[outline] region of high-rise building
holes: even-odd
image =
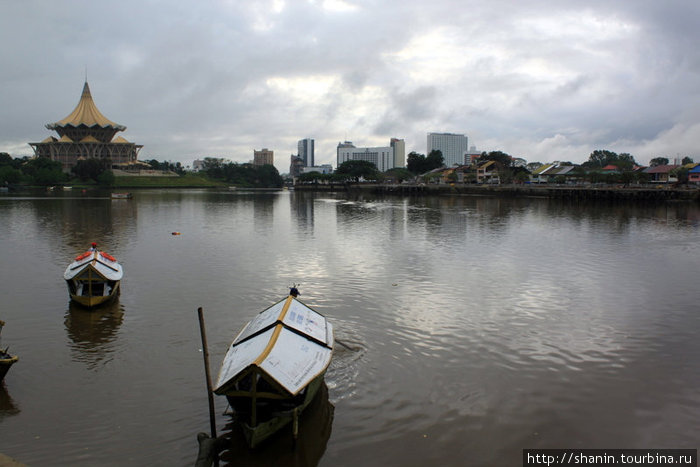
[[[393,166],[394,168],[401,167],[406,167],[405,152],[405,141],[402,139],[392,138],[390,141],[390,146],[393,150],[393,157],[394,155]]]
[[[315,142],[314,139],[306,138],[298,141],[298,157],[302,159],[305,167],[314,166],[314,146]]]
[[[451,167],[456,164],[460,165],[464,164],[465,154],[468,153],[468,138],[464,134],[442,133],[428,133],[427,138],[427,155],[434,150],[440,150],[443,156],[444,163],[446,167]]]
[[[266,148],[261,149],[263,150],[257,151],[259,150],[254,150],[254,158],[253,163],[255,166],[268,165],[274,165],[274,160],[273,151]]]
[[[379,171],[384,172],[394,167],[394,151],[393,147],[356,147],[348,140],[343,143],[339,143],[337,149],[337,165],[339,166],[344,162],[351,160],[364,160],[373,163]]]

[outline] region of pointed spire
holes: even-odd
[[[62,126],[66,126],[70,125],[76,127],[80,125],[84,125],[88,127],[98,126],[103,128],[108,127],[112,127],[121,130],[125,129],[125,127],[109,120],[98,110],[92,98],[89,86],[86,79],[83,89],[80,100],[74,110],[65,118],[51,125],[50,127]]]

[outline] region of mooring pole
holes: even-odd
[[[198,313],[203,353],[208,397],[209,411],[211,435],[212,439],[216,439],[216,426],[213,395],[209,365],[209,357],[205,329],[202,307],[198,307]]]

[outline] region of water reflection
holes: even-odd
[[[15,415],[19,414],[21,410],[18,406],[14,401],[7,390],[4,382],[0,382],[0,420],[6,417]]]
[[[112,359],[112,355],[116,350],[113,344],[117,337],[119,329],[123,321],[124,309],[118,299],[94,310],[89,310],[70,302],[69,307],[66,313],[64,322],[67,333],[71,341],[70,345],[73,361],[85,363],[89,369],[93,370],[105,365]]]
[[[334,414],[334,406],[329,402],[328,389],[324,381],[317,395],[308,407],[303,411],[299,421],[299,429],[298,440],[294,442],[291,431],[291,426],[286,427],[269,439],[259,448],[251,450],[246,446],[244,436],[236,424],[228,423],[224,429],[225,435],[230,441],[225,451],[220,454],[220,458],[224,466],[252,466],[259,467],[263,466],[308,467],[317,466],[326,449],[327,444],[331,434]]]

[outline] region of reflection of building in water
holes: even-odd
[[[120,136],[115,138],[116,133],[126,130],[126,127],[113,122],[105,117],[97,108],[92,98],[87,80],[84,85],[80,101],[71,114],[58,122],[47,124],[45,128],[58,132],[58,138],[50,136],[38,143],[30,143],[37,157],[45,157],[62,163],[63,169],[67,172],[81,160],[90,159],[98,159],[110,161],[112,165],[128,165],[136,162],[138,153],[142,146],[130,142]]]
[[[314,228],[314,198],[312,193],[296,192],[291,199],[290,204],[293,219],[296,219],[298,229],[301,231],[313,232]]]
[[[72,342],[70,346],[74,356],[72,360],[86,363],[91,370],[103,364],[115,350],[112,345],[116,339],[120,327],[123,321],[124,310],[117,300],[98,309],[89,311],[70,303],[64,322],[68,336]]]

